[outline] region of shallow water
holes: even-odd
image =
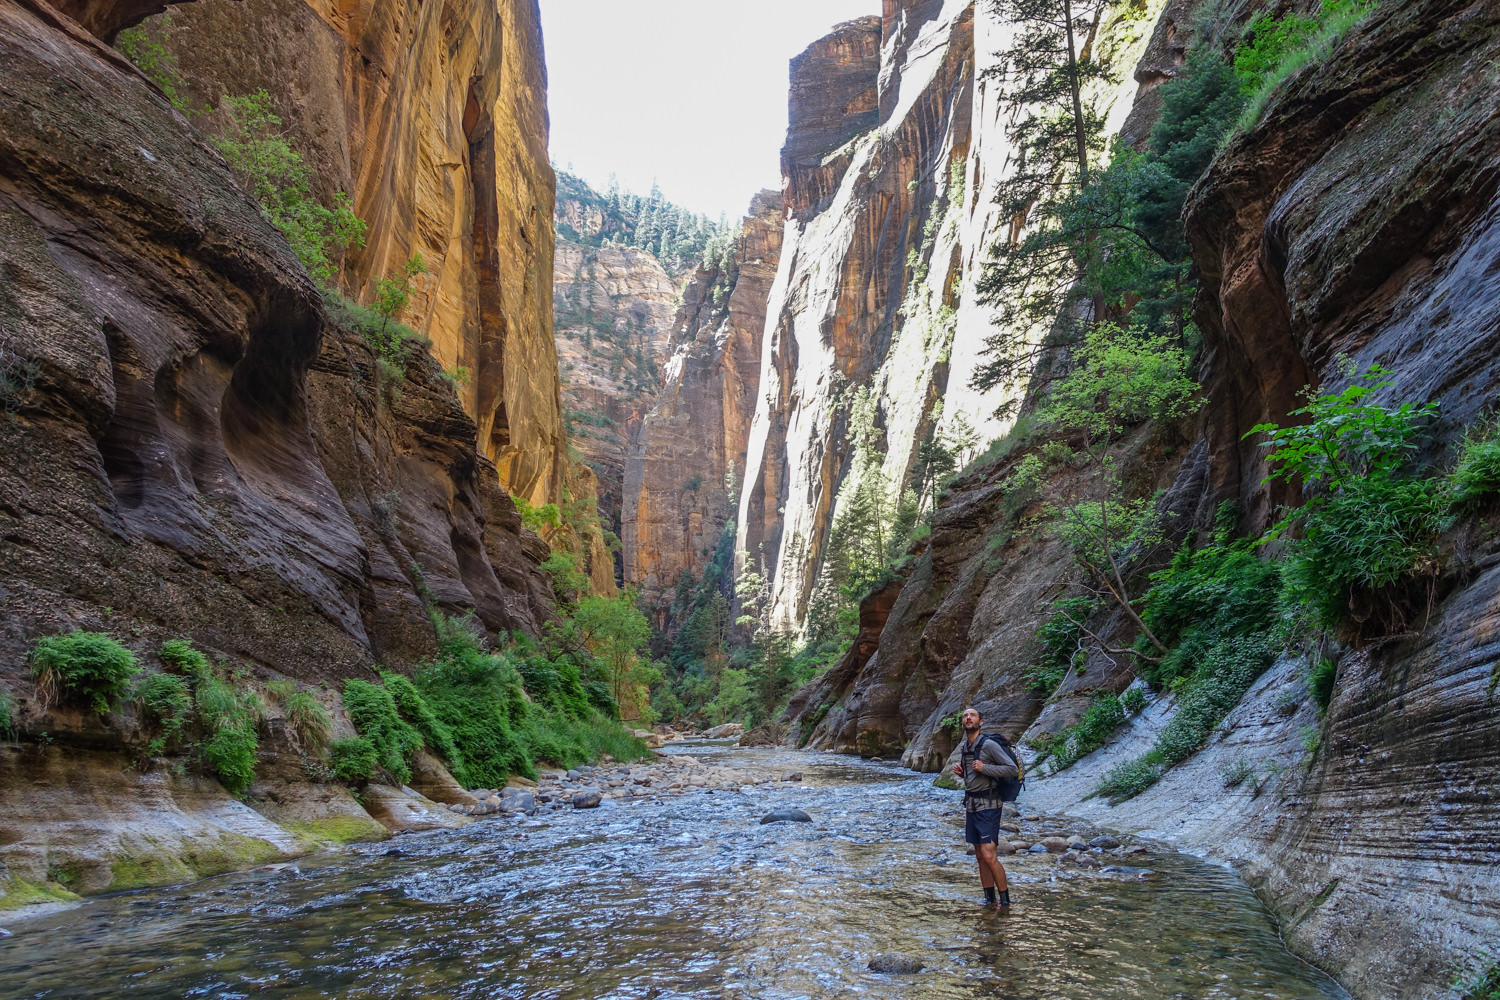
[[[699,747],[679,751],[775,771],[802,770],[805,783],[746,793],[697,792],[660,801],[477,823],[461,831],[414,835],[302,861],[299,870],[248,873],[100,899],[59,915],[13,924],[14,936],[0,940],[0,997],[556,998],[951,998],[1026,1000],[1344,998],[1338,986],[1285,951],[1267,911],[1228,869],[1170,851],[1133,856],[1127,862],[1154,875],[1076,871],[1048,855],[1006,858],[1016,912],[1003,918],[982,910],[973,861],[964,854],[959,799],[896,767],[831,756]],[[890,950],[918,955],[927,967],[915,976],[882,975],[865,968],[872,955]],[[815,822],[759,825],[761,814],[781,806],[806,808]]]

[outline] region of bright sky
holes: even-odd
[[[788,61],[838,23],[881,11],[881,0],[540,0],[548,69],[552,159],[601,189],[613,171],[624,188],[646,194],[655,178],[667,199],[715,218],[722,210],[734,221],[743,215],[753,194],[764,187],[780,188],[779,155],[787,127]]]

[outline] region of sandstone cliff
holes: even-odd
[[[190,871],[213,870],[306,847],[223,794],[156,773],[124,775],[121,734],[90,713],[40,705],[33,697],[26,650],[38,636],[82,628],[113,633],[149,658],[163,640],[181,636],[262,678],[281,675],[315,686],[369,673],[372,664],[406,665],[434,651],[429,606],[457,615],[472,608],[488,630],[535,632],[550,613],[550,587],[537,569],[546,547],[527,531],[480,446],[480,431],[431,357],[414,356],[397,384],[384,380],[364,339],[339,325],[283,238],[237,184],[210,143],[125,60],[46,6],[8,0],[0,5],[0,296],[0,346],[6,377],[0,465],[0,681],[23,733],[48,733],[50,750],[7,749],[3,766],[6,864],[25,877],[86,861],[85,889],[169,880],[186,870],[162,859],[195,857],[187,846],[202,831],[224,849]],[[506,201],[507,219],[544,211],[534,247],[545,252],[550,169],[531,139],[504,147],[519,208]],[[370,818],[344,792],[308,787],[281,816],[370,830]],[[161,826],[121,846],[98,804],[152,789]],[[522,22],[495,95],[540,82],[540,50]],[[75,816],[91,816],[66,843],[28,826]],[[543,342],[542,396],[557,398],[549,336]],[[523,476],[541,483],[552,460],[545,457]],[[518,360],[500,344],[486,365]],[[532,286],[545,290],[551,261]],[[138,866],[118,878],[122,858]]]
[[[1159,490],[1179,529],[1207,527],[1220,500],[1235,499],[1248,531],[1258,533],[1281,498],[1267,493],[1263,453],[1241,435],[1260,420],[1282,421],[1305,383],[1339,385],[1339,354],[1401,373],[1383,400],[1439,400],[1444,418],[1427,460],[1442,463],[1442,445],[1481,416],[1495,394],[1500,307],[1488,272],[1496,266],[1496,125],[1488,99],[1500,23],[1493,5],[1450,0],[1381,6],[1328,56],[1290,78],[1256,126],[1234,136],[1193,192],[1186,215],[1202,285],[1196,317],[1204,337],[1205,410],[1184,426],[1141,427],[1118,445],[1133,491]],[[1442,996],[1455,966],[1489,947],[1500,927],[1490,900],[1497,814],[1492,788],[1500,744],[1493,709],[1493,541],[1462,539],[1464,572],[1447,579],[1423,627],[1345,655],[1325,720],[1307,705],[1301,667],[1283,660],[1261,679],[1204,752],[1139,797],[1114,807],[1089,796],[1111,766],[1139,755],[1177,709],[1163,696],[1110,745],[1056,776],[1033,782],[1027,800],[1183,843],[1236,862],[1284,920],[1292,947],[1337,975],[1360,998]],[[1014,736],[1045,734],[1073,722],[1096,693],[1122,691],[1134,678],[1129,659],[1096,654],[1074,667],[1046,703],[1026,682],[1042,609],[1070,570],[1058,543],[1027,536],[1002,486],[1016,456],[1000,452],[994,462],[953,483],[934,517],[932,537],[897,594],[876,593],[862,607],[860,640],[845,661],[794,699],[793,710],[815,745],[871,753],[902,751],[908,767],[936,771],[954,744],[944,719],[977,701],[990,726]],[[1152,113],[1150,90],[1179,65],[1191,4],[1172,3],[1155,29],[1137,74],[1145,97],[1121,127],[1134,142]],[[1266,780],[1231,792],[1219,772],[1248,758],[1265,764]],[[1097,624],[1105,637],[1132,638],[1123,620]]]
[[[368,301],[377,279],[395,275],[410,256],[420,253],[430,271],[417,279],[404,320],[430,338],[441,365],[469,370],[462,401],[479,428],[481,450],[498,468],[505,488],[536,503],[556,501],[570,475],[551,328],[554,176],[547,155],[546,81],[536,0],[505,0],[493,5],[447,5],[389,0],[353,12],[334,4],[296,0],[206,0],[174,7],[167,35],[194,105],[216,106],[221,97],[266,89],[287,125],[294,145],[308,159],[325,200],[343,190],[369,229],[365,248],[350,252],[341,283],[353,298]]]
[[[967,387],[985,339],[993,332],[994,310],[977,302],[974,285],[995,234],[1007,224],[993,198],[999,183],[1017,169],[1018,154],[1009,148],[997,81],[985,77],[1015,29],[996,20],[989,6],[955,0],[891,0],[883,16],[844,24],[792,62],[791,122],[782,159],[788,219],[784,251],[770,303],[759,403],[751,433],[746,481],[739,514],[739,547],[770,571],[775,619],[794,628],[802,626],[841,490],[853,488],[849,415],[855,397],[867,393],[874,404],[874,434],[884,458],[881,472],[897,496],[908,481],[920,443],[938,432],[985,441],[1009,426],[995,414],[1008,397],[1004,391],[976,392]],[[1106,24],[1098,43],[1106,63],[1133,67],[1145,46],[1159,1]],[[1118,129],[1136,86],[1105,87],[1095,100]]]
[[[628,440],[656,399],[676,313],[679,282],[667,273],[652,253],[628,246],[587,246],[560,240],[557,245],[555,276],[556,337],[567,426],[573,445],[600,477],[598,512],[618,534],[622,508],[624,458]]]
[[[684,571],[700,575],[725,526],[734,519],[734,505],[743,475],[750,420],[758,395],[762,338],[769,292],[779,261],[783,225],[781,196],[765,191],[756,197],[741,230],[726,274],[718,264],[701,265],[686,283],[673,329],[671,351],[658,401],[632,434],[625,462],[622,532],[625,579],[642,587],[649,600],[672,588]]]

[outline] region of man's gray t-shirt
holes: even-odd
[[[1016,763],[1010,758],[997,740],[987,738],[979,748],[977,758],[984,761],[983,773],[974,770],[973,766],[976,756],[966,734],[958,749],[960,762],[963,766],[966,811],[976,812],[1003,808],[1003,803],[991,779],[1015,778],[1019,775]]]

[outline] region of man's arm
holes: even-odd
[[[996,740],[986,740],[980,752],[980,757],[985,763],[980,773],[992,779],[1013,779],[1018,777],[1018,771],[1015,763]]]

